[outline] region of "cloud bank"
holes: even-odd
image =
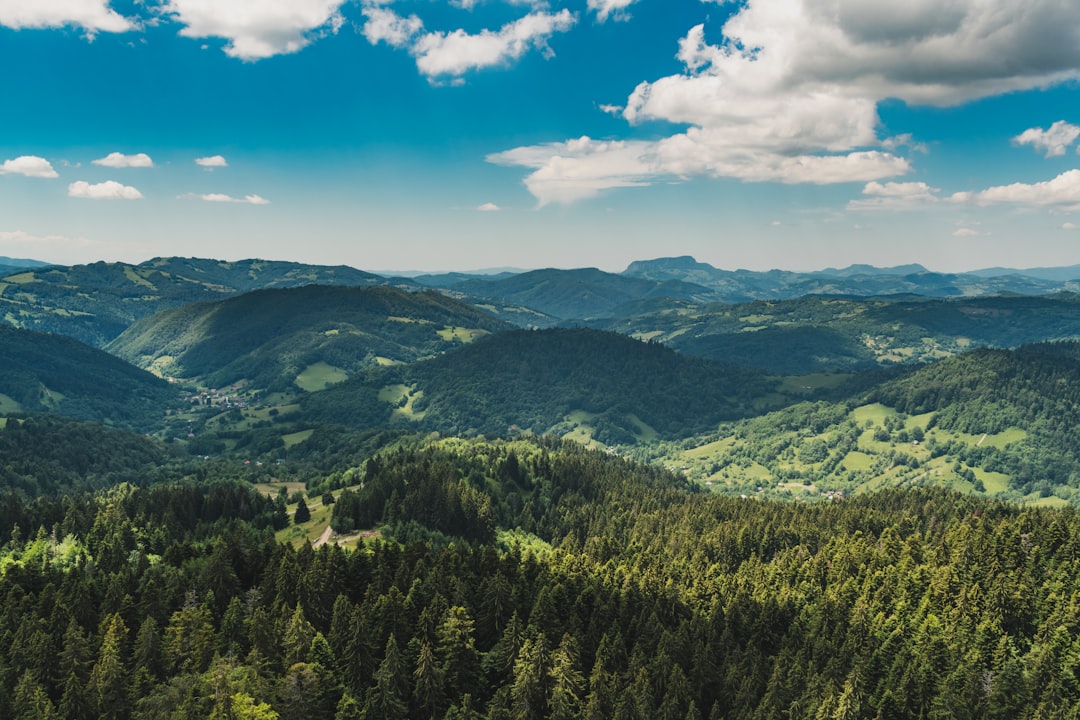
[[[910,0],[904,3],[870,3],[863,0],[748,0],[724,25],[716,43],[707,38],[704,25],[695,26],[680,40],[676,56],[685,67],[682,73],[640,83],[630,94],[621,112],[627,123],[645,127],[659,122],[689,125],[688,130],[649,141],[595,143],[588,138],[515,149],[490,155],[490,162],[532,169],[524,184],[542,205],[591,197],[606,189],[695,176],[733,178],[748,182],[817,183],[873,182],[900,176],[912,170],[909,160],[898,154],[899,143],[881,135],[877,104],[888,97],[914,105],[947,106],[1018,90],[1045,87],[1080,77],[1080,4],[1046,0]],[[1029,136],[1026,141],[1055,153],[1061,139],[1055,134],[1054,139]]]

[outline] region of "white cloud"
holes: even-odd
[[[114,181],[107,181],[97,184],[90,184],[84,181],[77,181],[69,185],[68,192],[69,197],[99,200],[135,200],[143,197],[140,191],[133,187],[123,185]]]
[[[690,129],[639,148],[637,162],[623,162],[626,172],[591,171],[592,189],[585,193],[580,173],[557,178],[549,164],[564,163],[557,143],[495,154],[490,159],[506,164],[526,150],[534,173],[525,180],[530,190],[542,187],[541,205],[558,197],[580,200],[606,187],[654,183],[669,175],[727,177],[750,181],[829,183],[882,180],[910,172],[911,164],[903,155],[927,150],[911,137],[880,138],[879,102],[892,97],[913,105],[949,106],[1013,91],[1045,87],[1080,77],[1080,4],[1056,0],[907,0],[901,3],[878,3],[865,0],[745,0],[723,27],[718,39],[707,39],[704,24],[691,28],[679,43],[677,58],[684,64],[685,72],[640,83],[630,94],[621,115],[631,124],[670,123],[689,125]],[[596,153],[587,161],[609,169],[620,163]],[[551,151],[543,164],[531,157],[546,148]],[[569,185],[565,192],[553,188],[558,181]]]
[[[960,227],[951,234],[955,237],[978,237],[987,235],[990,233],[986,233],[967,227]]]
[[[21,156],[14,159],[4,161],[0,166],[0,175],[9,174],[17,174],[29,177],[44,178],[57,178],[58,174],[48,160],[35,156]]]
[[[923,182],[890,182],[882,183],[874,181],[867,184],[862,191],[866,198],[852,201],[848,204],[848,210],[860,211],[883,210],[904,210],[921,208],[939,201],[938,193],[940,189],[931,187]]]
[[[1001,204],[1017,204],[1052,209],[1080,211],[1080,169],[1074,169],[1063,173],[1048,181],[1031,184],[1019,183],[992,187],[978,192],[961,192],[953,194],[949,200],[959,203],[970,203],[982,206]]]
[[[179,199],[199,199],[207,202],[226,203],[261,205],[269,205],[270,201],[258,195],[252,194],[247,195],[242,198],[234,197],[226,194],[216,193],[210,193],[208,194],[189,194],[178,196]]]
[[[552,34],[569,30],[576,22],[574,15],[565,9],[557,13],[534,12],[504,26],[497,32],[485,30],[478,34],[469,34],[460,29],[449,33],[428,33],[417,38],[411,48],[420,72],[430,78],[442,76],[458,77],[471,70],[503,65],[519,58],[531,49],[536,48],[549,57],[552,53],[546,41]]]
[[[194,162],[201,167],[208,169],[227,167],[228,163],[224,157],[220,155],[215,155],[201,158],[196,158]]]
[[[138,28],[134,22],[111,9],[109,0],[0,0],[0,25],[15,29],[32,28],[57,28],[67,26],[81,27],[91,39],[97,32],[121,33]]]
[[[535,10],[495,31],[487,29],[473,35],[460,28],[450,32],[424,31],[424,24],[416,15],[402,16],[372,0],[368,0],[363,10],[365,18],[363,34],[372,45],[384,42],[395,48],[406,49],[415,57],[418,70],[432,81],[444,77],[456,80],[469,71],[505,65],[519,58],[532,49],[537,49],[549,58],[554,53],[546,42],[554,33],[568,31],[576,22],[576,16],[566,9],[554,14]]]
[[[248,62],[282,54],[295,53],[307,46],[317,36],[327,33],[336,33],[344,21],[339,9],[345,0],[166,0],[160,12],[173,17],[185,27],[179,32],[183,36],[193,38],[220,37],[228,41],[224,51],[228,55]]]
[[[1067,149],[1080,135],[1080,128],[1063,120],[1054,123],[1046,130],[1039,128],[1030,128],[1013,139],[1015,143],[1021,145],[1031,145],[1037,150],[1044,152],[1047,158],[1064,155]]]
[[[484,212],[496,212],[502,209],[495,203],[488,202],[480,205],[476,208],[477,211]]]
[[[1061,226],[1063,230],[1072,231],[1070,230],[1075,230],[1079,227],[1074,223],[1070,222],[1066,222]]]
[[[375,45],[382,41],[396,48],[406,48],[423,29],[423,22],[414,14],[406,18],[390,10],[378,7],[366,7],[362,11],[366,19],[363,29],[363,34],[371,44]]]
[[[610,16],[617,20],[628,19],[626,9],[638,0],[588,0],[587,5],[588,9],[596,12],[597,18],[600,22],[605,22]]]
[[[153,162],[150,156],[144,153],[140,153],[133,155],[127,155],[117,152],[113,152],[103,158],[97,159],[92,161],[93,164],[112,168],[149,168],[153,167]]]

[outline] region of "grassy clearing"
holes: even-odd
[[[422,420],[426,413],[415,409],[415,402],[424,396],[422,391],[414,391],[411,387],[400,384],[383,387],[378,396],[380,400],[396,406],[391,415],[392,420],[402,419],[410,421]]]
[[[376,356],[375,360],[378,365],[383,367],[396,365],[403,364],[399,361],[384,357],[380,356]]]
[[[982,481],[986,494],[993,495],[1008,490],[1009,476],[1000,473],[987,471],[977,467],[971,469],[973,470],[977,479]]]
[[[876,459],[873,455],[868,454],[858,451],[850,451],[844,458],[841,464],[848,470],[855,471],[869,471],[873,465]]]
[[[685,451],[682,455],[688,459],[695,459],[708,458],[714,455],[718,455],[728,451],[735,445],[735,438],[728,437]]]
[[[257,491],[270,497],[276,497],[282,487],[286,488],[287,495],[291,495],[296,492],[304,492],[307,486],[302,482],[289,482],[279,482],[259,483],[254,485]]]
[[[1031,505],[1038,507],[1045,507],[1058,508],[1067,507],[1070,503],[1066,500],[1056,496],[1051,496],[1047,497],[1040,497],[1034,500],[1028,501]]]
[[[398,316],[387,316],[388,321],[410,324],[432,324],[432,321],[425,319],[417,319]]]
[[[635,435],[639,442],[648,443],[656,441],[659,437],[657,431],[633,414],[629,414],[628,418],[634,425],[636,429]]]
[[[879,403],[876,403],[855,408],[851,413],[851,417],[857,424],[862,425],[869,421],[876,425],[884,424],[885,418],[897,415],[896,411]]]
[[[158,289],[154,285],[145,278],[136,273],[134,269],[130,267],[124,267],[124,273],[125,277],[137,286],[141,286],[155,291]]]
[[[5,283],[22,285],[31,283],[37,280],[36,276],[34,272],[25,272],[5,277]]]
[[[284,448],[287,450],[308,440],[314,432],[313,428],[281,436],[284,444]]]
[[[787,376],[782,379],[780,386],[781,392],[794,393],[835,388],[842,384],[849,376],[844,374],[823,373],[795,376]]]
[[[561,438],[575,441],[583,445],[594,447],[598,445],[597,441],[594,438],[595,428],[593,424],[596,415],[582,410],[576,410],[564,416],[564,420],[573,425],[573,429],[563,434]]]
[[[294,380],[294,384],[306,392],[314,392],[322,390],[332,385],[348,379],[348,374],[342,369],[320,361],[305,368]]]
[[[458,341],[465,344],[469,344],[479,338],[489,334],[487,330],[459,327],[455,327],[447,326],[436,332],[446,342]]]
[[[22,408],[18,402],[6,395],[0,393],[0,413],[7,414],[20,412]]]

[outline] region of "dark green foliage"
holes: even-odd
[[[592,415],[597,439],[608,444],[633,444],[644,423],[664,437],[675,437],[707,430],[723,420],[742,417],[754,411],[754,403],[775,388],[775,384],[761,373],[680,355],[661,345],[636,341],[616,334],[579,330],[517,331],[497,334],[432,360],[370,374],[305,398],[304,408],[312,419],[356,425],[389,421],[391,406],[377,400],[380,387],[401,382],[423,393],[415,408],[426,414],[419,425],[450,434],[505,434],[513,428],[560,434],[569,430],[564,417],[576,410]]]
[[[783,374],[797,375],[818,372],[847,372],[880,365],[931,361],[975,347],[1009,348],[1031,343],[1080,337],[1080,298],[1072,293],[1032,297],[1012,296],[938,299],[908,296],[884,297],[834,297],[806,296],[783,300],[763,300],[734,304],[679,305],[608,319],[588,321],[589,327],[646,335],[686,353]]]
[[[351,374],[376,365],[376,356],[404,362],[439,353],[457,344],[437,334],[446,327],[461,327],[492,332],[509,327],[489,315],[436,292],[411,293],[387,287],[361,288],[311,285],[292,289],[259,290],[219,302],[197,304],[169,310],[137,322],[108,346],[110,351],[135,364],[148,367],[157,357],[170,356],[169,372],[182,377],[197,377],[212,387],[225,387],[244,378],[248,387],[276,391],[294,389],[294,379],[309,366],[321,361]]]
[[[0,394],[6,395],[20,405],[23,412],[48,412],[133,429],[145,430],[158,426],[167,409],[178,403],[179,393],[164,381],[113,356],[66,337],[15,329],[0,324]]]
[[[293,518],[294,523],[298,525],[307,522],[311,519],[311,514],[304,498],[301,497],[298,502]]]
[[[493,522],[529,545],[459,535],[445,544],[374,542],[355,551],[275,544],[264,518],[274,502],[239,483],[165,483],[146,488],[124,486],[67,502],[73,537],[63,542],[44,529],[19,534],[0,549],[0,708],[4,718],[88,717],[151,718],[547,718],[951,717],[984,719],[1066,717],[1080,704],[1076,558],[1080,551],[1080,516],[1073,510],[1022,508],[941,491],[915,488],[814,505],[769,503],[695,492],[676,475],[559,441],[464,441],[450,438],[384,451],[363,470],[363,489],[382,488],[384,512],[424,529],[440,520],[424,504],[467,487],[490,504]]]

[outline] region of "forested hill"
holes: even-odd
[[[395,542],[373,541],[357,551],[272,543],[281,504],[240,483],[211,479],[115,490],[23,512],[20,527],[0,549],[0,717],[28,718],[343,720],[656,718],[660,719],[863,718],[1065,719],[1080,711],[1076,554],[1080,552],[1080,519],[1074,512],[1012,507],[941,491],[914,489],[810,506],[760,502],[692,493],[676,477],[597,452],[554,443],[445,441],[388,451],[362,468],[364,502],[342,494],[334,508],[374,506]]]
[[[644,343],[621,335],[582,329],[501,332],[434,359],[410,365],[373,372],[306,398],[304,408],[310,420],[377,425],[393,419],[450,434],[505,434],[516,429],[560,435],[579,429],[581,439],[592,437],[607,444],[632,443],[639,439],[686,436],[713,427],[722,420],[743,417],[781,399],[771,394],[778,384],[763,373],[681,355],[657,343]]]
[[[49,412],[121,427],[145,429],[157,424],[178,398],[178,391],[164,381],[113,356],[67,337],[11,328],[0,324],[0,414]]]
[[[782,374],[848,371],[877,366],[934,361],[977,347],[1007,348],[1035,342],[1080,338],[1080,297],[1070,292],[1038,297],[1012,296],[936,299],[910,297],[809,297],[780,301],[758,301],[733,305],[672,303],[619,318],[593,321],[590,326],[663,342],[685,353],[756,367]]]
[[[477,309],[432,291],[412,293],[386,287],[362,288],[312,285],[298,288],[255,291],[225,301],[198,304],[163,312],[136,323],[108,346],[109,351],[133,363],[165,375],[194,378],[211,387],[222,387],[245,379],[249,388],[277,391],[295,389],[299,377],[308,369],[317,388],[376,365],[411,361],[434,355],[490,332],[506,329],[510,326]]]
[[[848,395],[839,402],[807,402],[726,426],[699,438],[670,444],[657,451],[641,448],[641,455],[662,459],[665,463],[685,466],[692,479],[728,491],[803,498],[834,492],[849,494],[889,486],[942,485],[961,491],[1039,503],[1076,504],[1080,499],[1080,446],[1075,429],[1080,425],[1080,342],[1031,345],[1014,350],[976,350],[909,371],[904,375]]]
[[[138,265],[100,262],[69,267],[25,268],[0,279],[0,317],[5,323],[18,327],[68,335],[96,347],[102,347],[136,320],[163,310],[202,301],[221,299],[258,288],[291,287],[311,284],[364,286],[387,284],[390,280],[351,268],[314,266],[288,262],[253,260],[229,262],[191,258],[157,258]]]

